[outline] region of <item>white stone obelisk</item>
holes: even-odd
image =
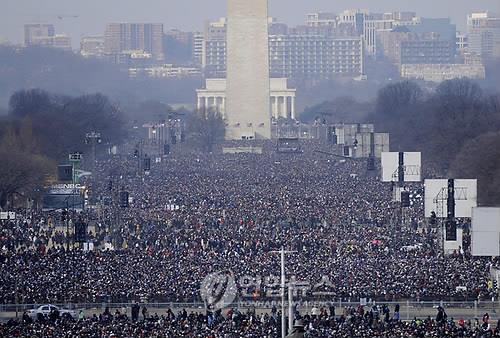
[[[271,138],[270,89],[268,31],[268,0],[228,0],[227,45],[227,71],[226,112],[227,120],[226,139],[234,140],[245,138],[267,139]]]

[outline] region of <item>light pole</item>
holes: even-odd
[[[96,156],[96,144],[100,144],[102,141],[101,137],[101,133],[93,131],[92,132],[86,133],[85,142],[87,144],[91,144],[92,148],[92,174],[95,175],[94,170],[95,172]]]
[[[281,328],[282,334],[282,338],[285,338],[286,330],[286,308],[285,304],[286,300],[285,296],[286,292],[286,286],[285,263],[285,254],[291,253],[295,253],[297,251],[285,251],[284,247],[282,247],[281,250],[277,251],[271,251],[271,253],[279,253],[281,258],[281,291],[282,309]]]
[[[137,144],[135,149],[134,152],[134,157],[137,158],[138,163],[137,164],[138,168],[138,172],[137,173],[139,177],[142,177],[143,175],[143,170],[144,150],[144,140],[142,139],[140,139],[138,144]]]
[[[289,332],[291,332],[293,328],[293,315],[294,317],[293,310],[293,287],[292,283],[289,283],[288,286],[288,313],[289,317],[288,320],[288,324]]]
[[[82,159],[82,154],[79,152],[75,152],[70,154],[69,155],[69,160],[72,165],[72,182],[71,191],[72,203],[71,210],[72,208],[72,213],[74,213],[75,205],[75,197],[74,199],[75,194],[77,178],[77,175],[76,170]],[[67,248],[69,251],[69,219],[68,219],[66,220],[67,224]],[[72,226],[74,226],[74,224],[72,221]],[[69,214],[68,217],[69,218]]]

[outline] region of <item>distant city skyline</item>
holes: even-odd
[[[23,43],[23,24],[28,23],[54,23],[57,33],[65,33],[72,37],[74,47],[78,46],[81,36],[104,34],[105,24],[113,22],[156,22],[164,24],[165,30],[176,29],[191,31],[200,31],[207,20],[212,20],[226,15],[226,0],[213,0],[209,2],[200,0],[185,0],[181,2],[170,0],[149,0],[145,2],[126,0],[107,0],[104,5],[102,1],[88,0],[84,2],[63,0],[7,0],[0,12],[0,40],[6,39],[15,44]],[[327,0],[298,1],[291,6],[289,0],[270,0],[270,16],[276,17],[279,21],[292,25],[303,24],[306,13],[322,11],[338,13],[345,9],[354,8],[365,8],[373,12],[406,11],[415,11],[421,17],[449,17],[457,26],[457,30],[465,31],[467,13],[474,11],[489,11],[500,14],[500,0],[422,0],[417,2],[408,0],[379,0],[375,5],[373,0],[338,0],[334,2]]]

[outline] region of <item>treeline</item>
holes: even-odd
[[[37,89],[19,91],[13,94],[9,102],[9,114],[7,120],[14,127],[24,120],[28,119],[32,122],[33,134],[42,153],[52,159],[65,159],[70,151],[85,150],[85,134],[92,131],[100,132],[104,143],[115,144],[120,143],[124,136],[124,122],[121,111],[105,96],[101,94],[94,94],[75,97],[67,96],[53,95],[45,91]]]
[[[427,91],[414,82],[399,82],[380,89],[375,102],[361,103],[347,99],[331,101],[310,109],[317,112],[315,117],[321,117],[320,112],[327,112],[327,120],[334,122],[373,122],[377,130],[391,133],[391,151],[420,151],[423,155],[424,165],[437,171],[440,175],[461,178],[478,178],[480,203],[500,206],[500,94],[485,92],[476,82],[463,78],[443,82],[432,91]],[[347,116],[352,110],[356,111],[351,117]],[[353,118],[363,117],[356,121]]]
[[[376,123],[378,128],[384,129],[391,133],[394,150],[417,150],[425,152],[425,158],[435,164],[440,170],[447,171],[455,157],[467,141],[486,133],[500,131],[500,96],[487,94],[483,92],[480,86],[468,79],[458,79],[444,82],[432,93],[426,93],[416,84],[412,82],[402,82],[388,86],[380,90],[376,101],[375,112],[368,118]]]
[[[88,153],[91,147],[85,143],[86,133],[93,131],[101,133],[103,145],[101,152],[108,145],[120,144],[125,136],[124,121],[121,111],[105,96],[101,94],[86,95],[77,97],[54,95],[39,89],[17,91],[10,99],[8,116],[3,117],[0,127],[0,159],[0,207],[4,207],[9,200],[21,195],[23,199],[36,196],[36,191],[50,176],[54,176],[57,163],[67,161],[68,153],[77,151]]]
[[[388,86],[379,91],[374,112],[370,119],[376,123],[377,128],[391,132],[391,149],[399,151],[421,151],[426,164],[435,168],[444,176],[463,178],[478,178],[479,199],[482,204],[500,204],[500,183],[498,176],[500,165],[498,159],[500,144],[498,134],[500,130],[500,95],[485,93],[478,84],[468,79],[457,79],[443,82],[431,93],[425,92],[417,84],[410,82],[403,82]]]
[[[369,102],[361,102],[350,96],[344,96],[333,99],[332,101],[327,101],[315,106],[306,108],[300,116],[300,120],[311,123],[315,120],[327,121],[331,123],[358,123],[365,120],[373,111],[373,103]]]

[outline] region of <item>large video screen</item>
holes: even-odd
[[[471,242],[472,256],[500,256],[500,208],[483,208],[473,208],[472,215]]]
[[[448,187],[448,179],[425,179],[425,217],[431,217],[432,211],[436,212],[437,217],[446,217],[448,211],[447,207]],[[455,217],[460,218],[472,218],[472,208],[477,206],[477,180],[473,179],[454,179],[455,195]]]
[[[421,182],[421,152],[404,152],[403,155],[404,177],[404,182]],[[398,182],[399,152],[382,152],[382,182]]]

